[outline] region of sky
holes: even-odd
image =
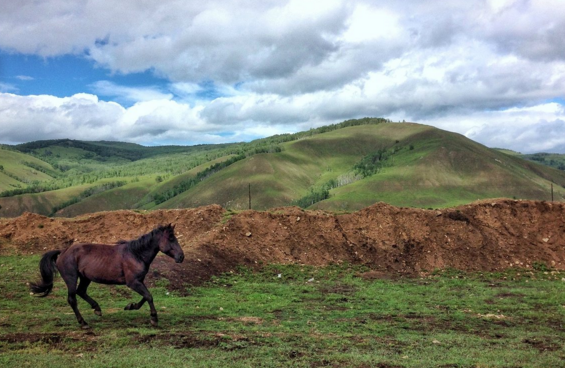
[[[378,117],[425,124],[461,134],[490,147],[507,148],[523,153],[542,152],[565,153],[565,0],[400,0],[287,0],[114,0],[0,0],[0,143],[11,144],[47,139],[114,140],[150,145],[189,145],[247,141],[272,135],[302,131],[355,118]]]

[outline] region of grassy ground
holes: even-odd
[[[565,273],[551,272],[541,264],[537,271],[517,270],[497,274],[487,273],[466,274],[448,270],[434,273],[424,278],[389,280],[360,277],[372,274],[363,268],[338,266],[323,268],[292,266],[269,266],[257,274],[241,268],[206,285],[181,291],[167,291],[167,280],[160,280],[151,288],[160,317],[160,328],[150,328],[148,307],[144,306],[140,311],[123,311],[125,304],[140,298],[125,287],[113,287],[93,284],[88,292],[102,305],[103,317],[95,316],[81,299],[78,304],[93,329],[81,331],[66,301],[66,289],[58,277],[53,294],[44,299],[34,299],[27,290],[26,283],[37,275],[38,257],[2,256],[0,262],[0,367],[48,367],[52,366],[103,367],[224,367],[562,367],[565,359]]]

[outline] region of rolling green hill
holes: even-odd
[[[505,197],[509,198],[551,200],[551,182],[554,181],[554,197],[560,200],[564,199],[565,172],[538,165],[485,147],[460,135],[431,128],[406,137],[406,142],[412,149],[400,150],[391,157],[381,172],[349,185],[335,189],[328,200],[318,203],[314,208],[351,210],[362,208],[378,200],[400,206],[433,207],[448,207],[487,198]]]
[[[394,146],[396,141],[404,138],[409,132],[427,129],[424,125],[394,124],[381,123],[376,125],[365,125],[348,127],[284,143],[281,152],[266,154],[259,154],[233,165],[203,182],[199,185],[159,206],[161,208],[177,208],[198,206],[213,203],[217,203],[229,208],[240,209],[248,208],[248,200],[249,184],[251,184],[252,208],[265,209],[280,206],[287,206],[331,180],[335,180],[351,171],[356,162],[368,154],[380,148]]]
[[[249,193],[253,209],[266,209],[290,205],[336,211],[361,209],[381,200],[398,206],[447,207],[482,199],[499,197],[550,200],[552,181],[555,200],[565,200],[565,172],[510,154],[488,148],[459,135],[428,126],[410,123],[392,123],[384,119],[365,118],[294,134],[275,136],[247,143],[185,147],[148,147],[116,142],[40,141],[0,150],[0,164],[10,173],[35,169],[33,184],[13,182],[0,176],[0,216],[15,216],[27,210],[47,215],[70,216],[97,211],[123,209],[148,209],[193,207],[215,203],[234,210],[249,208]],[[25,193],[8,191],[18,184]]]
[[[487,148],[460,135],[417,124],[384,123],[377,125],[366,125],[345,128],[284,144],[282,153],[262,154],[237,163],[184,193],[162,204],[159,208],[179,208],[218,203],[229,208],[244,209],[248,207],[248,185],[251,184],[252,208],[264,209],[296,203],[300,199],[323,191],[327,188],[329,198],[313,203],[307,207],[328,210],[358,210],[381,200],[398,206],[435,207],[444,207],[467,203],[480,199],[501,197],[551,200],[551,181],[555,181],[554,198],[560,200],[565,199],[565,172],[540,165]],[[389,153],[388,159],[382,161],[374,174],[364,177],[355,171],[355,165],[365,157],[381,150]]]
[[[36,158],[11,149],[5,146],[0,146],[0,192],[26,187],[35,184],[51,180],[57,176],[57,172],[52,166],[45,162]]]

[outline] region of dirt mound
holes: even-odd
[[[152,277],[168,277],[175,285],[198,284],[215,274],[227,271],[239,265],[257,266],[270,263],[324,265],[344,262],[367,265],[380,274],[413,274],[451,267],[463,270],[499,270],[511,267],[533,267],[537,263],[558,269],[565,269],[565,204],[529,201],[497,200],[479,202],[451,209],[429,210],[400,208],[380,203],[354,213],[338,215],[320,211],[305,211],[295,207],[278,208],[268,211],[247,211],[232,213],[216,205],[190,209],[143,212],[127,211],[104,212],[73,218],[49,218],[27,212],[16,219],[0,219],[0,251],[24,254],[41,253],[47,250],[64,247],[76,241],[113,243],[119,240],[136,238],[161,224],[174,223],[179,240],[185,251],[185,263],[176,265],[167,257],[158,257],[153,266]]]

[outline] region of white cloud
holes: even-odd
[[[91,140],[101,137],[110,137],[114,128],[107,123],[114,120],[114,117],[123,114],[123,108],[116,103],[99,101],[95,95],[79,94],[65,98],[59,98],[51,96],[20,96],[3,92],[0,96],[0,135],[5,143],[16,143],[36,140],[73,137],[79,139]]]
[[[395,13],[384,8],[378,8],[365,4],[359,4],[355,9],[347,21],[347,29],[343,33],[341,39],[346,42],[351,43],[358,43],[369,42],[373,40],[400,39],[405,37],[403,28],[399,23],[399,16]]]
[[[153,87],[130,87],[118,85],[109,81],[98,81],[91,85],[91,87],[95,93],[105,96],[110,96],[130,102],[135,102],[157,100],[169,100],[174,96],[170,93],[165,93],[159,90],[159,88]]]
[[[539,132],[545,129],[562,135],[563,106],[547,102],[565,97],[565,2],[561,0],[503,0],[426,2],[419,0],[392,1],[346,0],[319,1],[311,0],[224,1],[124,0],[109,7],[106,1],[70,2],[61,0],[23,1],[5,4],[0,15],[0,48],[16,52],[37,54],[45,57],[82,52],[99,66],[118,74],[149,71],[169,81],[165,86],[134,87],[118,85],[109,78],[89,86],[91,92],[117,100],[114,104],[77,95],[60,100],[47,96],[1,96],[1,103],[11,106],[0,113],[0,117],[32,127],[32,121],[46,122],[36,130],[47,136],[76,132],[77,136],[114,138],[149,143],[172,141],[180,143],[216,142],[228,137],[255,137],[262,133],[293,131],[362,116],[381,116],[427,123],[462,133],[489,145],[503,146],[518,143],[525,149],[565,150],[560,138],[544,138]],[[0,92],[17,92],[16,85],[0,84]],[[5,130],[9,140],[16,141],[24,136]],[[88,130],[93,126],[101,127],[98,132]]]
[[[546,152],[565,152],[565,106],[553,102],[527,107],[515,107],[503,110],[483,112],[475,112],[428,120],[422,122],[448,130],[462,133],[472,139],[491,147],[507,148],[523,153]]]
[[[6,83],[0,82],[0,92],[16,92],[19,90],[15,86],[9,83]]]
[[[196,83],[185,82],[181,82],[179,83],[175,83],[171,84],[171,90],[176,94],[184,97],[187,96],[191,96],[195,95],[203,90],[201,86]]]
[[[114,102],[101,101],[93,94],[78,94],[64,98],[45,95],[33,96],[22,96],[6,93],[0,93],[0,138],[3,143],[14,144],[36,140],[69,138],[85,140],[115,140],[135,142],[148,145],[161,144],[189,144],[226,142],[222,135],[233,135],[238,126],[233,124],[215,125],[200,118],[201,106],[192,108],[187,104],[177,102],[167,99],[144,101],[138,102],[127,109]]]
[[[34,80],[34,78],[30,76],[22,75],[17,75],[15,78],[22,81],[30,81]]]

